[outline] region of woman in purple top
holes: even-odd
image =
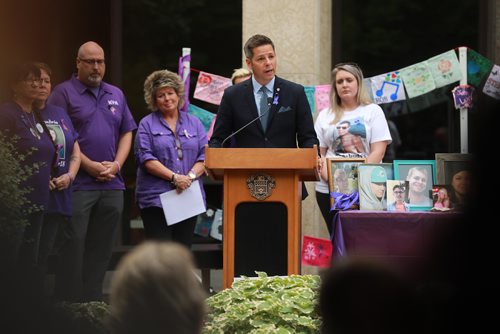
[[[36,210],[28,214],[27,219],[28,224],[25,228],[18,255],[19,262],[23,270],[27,270],[27,275],[33,274],[36,267],[38,258],[39,244],[43,215],[47,207],[49,199],[49,181],[52,163],[55,156],[55,148],[36,114],[33,104],[39,92],[40,70],[32,63],[27,63],[13,67],[9,83],[12,93],[12,100],[0,106],[0,131],[8,136],[16,136],[15,145],[18,153],[26,158],[20,160],[25,167],[32,167],[37,166],[31,176],[20,186],[29,191],[26,196],[31,205],[36,206]]]
[[[199,119],[186,113],[179,111],[184,102],[184,86],[180,77],[176,74],[167,70],[154,71],[144,82],[144,97],[149,109],[154,112],[141,119],[135,139],[135,154],[138,166],[136,185],[136,196],[144,226],[146,238],[172,240],[179,242],[190,248],[197,216],[185,220],[179,223],[168,226],[165,219],[159,195],[174,188],[179,192],[186,190],[204,171],[205,147],[207,143],[207,137],[204,127]],[[204,198],[203,184],[199,179],[199,184]]]
[[[46,131],[50,134],[53,144],[57,149],[57,157],[56,164],[53,169],[49,185],[50,190],[48,207],[45,211],[40,241],[38,265],[43,276],[46,272],[47,268],[47,259],[54,246],[58,229],[69,225],[69,220],[72,214],[71,196],[72,192],[71,185],[80,167],[80,149],[77,140],[77,134],[66,111],[60,107],[46,104],[46,102],[51,91],[51,76],[52,72],[49,66],[44,63],[34,63],[40,70],[40,88],[39,93],[35,102],[35,106],[39,111],[44,122]],[[59,277],[62,273],[57,267],[56,274],[56,287],[59,279],[64,279]]]

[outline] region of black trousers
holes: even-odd
[[[189,249],[190,249],[192,243],[194,231],[197,219],[197,216],[192,217],[178,223],[168,226],[162,208],[156,207],[148,207],[140,210],[142,220],[143,220],[145,235],[147,239],[166,240],[179,242],[184,245]]]
[[[330,200],[330,195],[316,191],[316,201],[319,207],[326,224],[330,237],[331,239],[334,231],[333,226],[333,220],[334,214],[330,211],[331,207]]]

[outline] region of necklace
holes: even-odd
[[[43,133],[43,129],[40,124],[36,122],[34,114],[34,112],[30,112],[32,113],[28,113],[27,117],[31,134],[39,140],[41,139],[40,133]],[[30,116],[31,114],[31,118]],[[40,130],[41,128],[41,132]]]

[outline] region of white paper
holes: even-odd
[[[198,180],[192,182],[190,187],[180,193],[177,193],[176,189],[160,194],[160,199],[163,209],[167,224],[168,225],[172,225],[207,211],[205,205]]]

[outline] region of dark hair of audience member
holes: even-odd
[[[319,300],[319,313],[322,317],[322,324],[321,333],[350,334],[382,334],[421,333],[422,321],[418,300],[415,292],[408,282],[382,264],[364,259],[354,259],[334,264],[331,268],[322,273],[322,281]]]

